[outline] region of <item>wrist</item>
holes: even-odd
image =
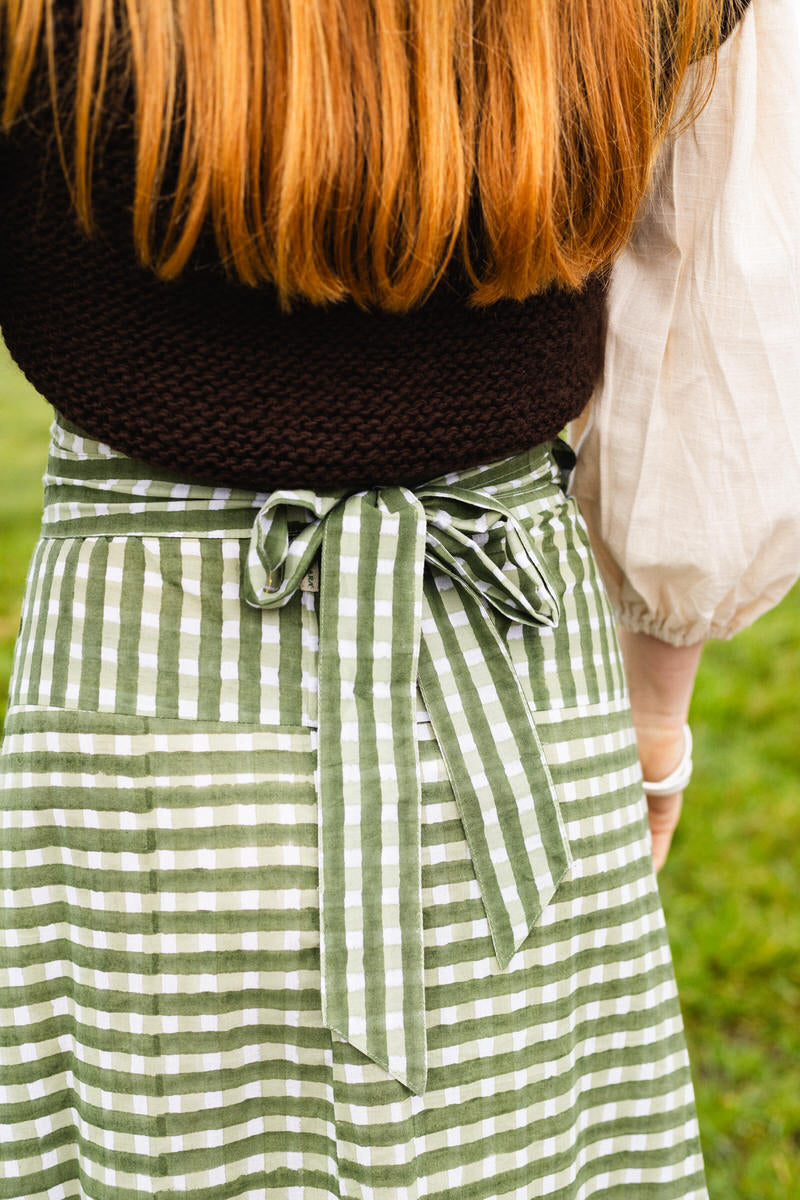
[[[636,736],[638,752],[643,775],[646,780],[657,782],[669,775],[677,768],[683,756],[685,743],[684,732],[684,722],[677,719],[662,723],[641,724],[634,719],[634,728]]]
[[[648,796],[672,796],[682,791],[688,785],[692,772],[692,753],[693,741],[689,724],[683,724],[680,735],[680,757],[673,768],[669,770],[660,769],[654,774],[643,765],[644,790]]]

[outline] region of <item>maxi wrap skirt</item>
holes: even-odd
[[[283,490],[265,494],[200,485],[146,468],[56,419],[46,477],[44,519],[26,587],[0,766],[3,898],[0,1196],[5,1200],[189,1197],[193,1200],[530,1200],[534,1197],[707,1200],[692,1088],[667,936],[650,856],[645,803],[614,624],[575,504],[564,493],[556,443],[410,487],[387,486],[356,493]]]

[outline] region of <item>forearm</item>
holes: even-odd
[[[670,774],[681,758],[683,749],[683,726],[686,721],[695,679],[704,642],[688,646],[676,647],[645,634],[620,629],[619,634],[629,686],[632,712],[644,778],[655,782]]]

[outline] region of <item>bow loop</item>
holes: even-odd
[[[436,487],[421,487],[417,491],[428,517],[427,552],[428,559],[468,590],[475,598],[491,605],[507,618],[531,625],[554,627],[560,618],[559,596],[541,559],[531,533],[500,498],[480,489],[467,489],[453,484]]]
[[[288,490],[273,491],[256,516],[251,533],[244,583],[244,597],[249,604],[256,607],[281,607],[290,600],[320,549],[326,516],[344,498],[345,491],[319,494],[306,489]]]

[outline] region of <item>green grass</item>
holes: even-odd
[[[675,843],[661,882],[691,1051],[712,1200],[790,1200],[800,1190],[800,926],[798,896],[800,873],[800,732],[797,679],[800,672],[800,587],[796,587],[783,603],[729,643],[711,643],[705,650],[692,711],[696,769]],[[27,560],[37,535],[50,410],[0,354],[0,693],[5,697]]]
[[[41,479],[46,460],[48,432],[52,411],[36,393],[10,361],[0,341],[0,707],[4,707],[10,671],[13,642],[16,636],[20,603],[29,556],[37,536],[41,516],[42,488]]]

